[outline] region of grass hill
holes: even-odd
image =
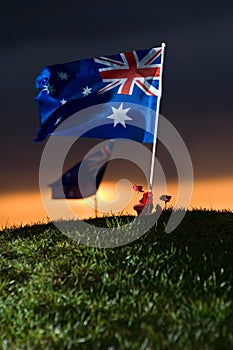
[[[198,210],[188,211],[180,225],[171,234],[166,234],[164,230],[171,211],[167,210],[154,226],[139,239],[127,245],[115,248],[100,249],[81,245],[61,233],[52,223],[29,225],[18,227],[7,227],[0,232],[0,342],[2,350],[23,350],[88,349],[115,350],[119,349],[142,350],[180,349],[185,350],[229,350],[233,348],[233,213],[228,211]],[[103,225],[117,225],[134,217],[113,217],[89,220],[90,224]]]

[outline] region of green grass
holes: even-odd
[[[1,350],[72,349],[88,349],[115,350],[119,349],[144,350],[178,349],[187,350],[233,349],[233,213],[228,211],[191,210],[187,212],[181,224],[170,235],[164,232],[165,224],[170,214],[168,209],[158,223],[141,238],[128,245],[112,249],[99,249],[80,245],[57,230],[52,223],[20,227],[7,227],[0,232],[0,342]],[[119,218],[110,217],[96,220],[97,225],[119,225]],[[126,219],[122,215],[121,224]]]

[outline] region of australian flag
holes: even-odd
[[[88,154],[88,156],[68,170],[62,175],[62,178],[49,185],[52,190],[52,199],[80,199],[88,197],[94,195],[97,191],[101,183],[108,163],[110,159],[113,147],[114,140],[108,140],[110,141],[105,141],[103,145],[98,146]]]
[[[111,139],[121,138],[144,142],[153,143],[155,120],[158,114],[159,102],[161,95],[161,85],[163,54],[164,47],[162,47],[131,51],[108,56],[104,56],[52,65],[44,68],[36,80],[36,87],[40,90],[36,98],[38,105],[40,117],[40,123],[35,140],[36,143],[43,140],[49,135],[67,135]]]

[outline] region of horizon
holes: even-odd
[[[51,221],[43,205],[41,195],[39,191],[23,191],[25,192],[10,193],[0,196],[0,203],[2,200],[2,208],[0,218],[0,226],[2,230],[5,227],[23,225],[29,225],[39,223],[43,223]],[[211,180],[198,180],[194,182],[194,186],[192,196],[188,210],[197,209],[204,210],[233,211],[233,204],[228,189],[232,184],[233,179],[231,177],[221,179],[221,183],[219,179]],[[137,203],[141,197],[141,194],[132,193],[132,197],[129,203],[121,210],[114,210],[114,206],[119,208],[120,203],[115,199],[117,198],[116,189],[113,183],[103,180],[97,192],[98,214],[99,217],[109,214],[136,215],[133,205]],[[79,218],[81,220],[95,217],[94,195],[85,199],[67,199],[68,204],[74,212],[74,218]],[[167,193],[157,192],[154,198],[154,206],[159,203],[163,208],[163,202],[159,200],[159,195],[166,194],[173,196],[168,207],[176,209],[175,204],[177,193],[177,182],[171,182],[167,184]],[[130,193],[129,183],[124,189],[124,185],[120,187],[121,196],[123,192]],[[59,209],[59,203],[64,200],[53,200],[55,204]],[[48,190],[47,197],[51,196],[51,190]],[[114,203],[107,209],[110,201]],[[123,198],[125,202],[128,198]],[[215,187],[215,191],[211,190]],[[58,210],[58,218],[60,214]],[[109,191],[112,191],[111,195]]]

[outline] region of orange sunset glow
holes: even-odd
[[[48,214],[45,209],[39,192],[21,192],[17,193],[5,194],[0,197],[1,203],[1,209],[0,224],[1,228],[8,227],[12,225],[23,225],[37,223],[46,222],[50,219]],[[233,211],[233,177],[216,179],[206,180],[195,180],[193,187],[193,191],[189,209],[200,209],[229,210]],[[123,184],[118,193],[115,188],[115,184],[103,181],[97,193],[97,200],[99,211],[98,215],[101,216],[105,214],[119,213],[126,214],[136,214],[132,206],[137,203],[142,195],[132,192],[132,194],[128,183],[125,189]],[[67,200],[68,204],[76,217],[81,219],[95,216],[95,207],[94,196],[84,200]],[[167,183],[167,194],[172,195],[171,206],[175,206],[178,186],[175,182]],[[53,200],[59,210],[62,200]],[[156,205],[159,194],[154,197],[154,204]],[[52,196],[49,192],[47,196]]]

